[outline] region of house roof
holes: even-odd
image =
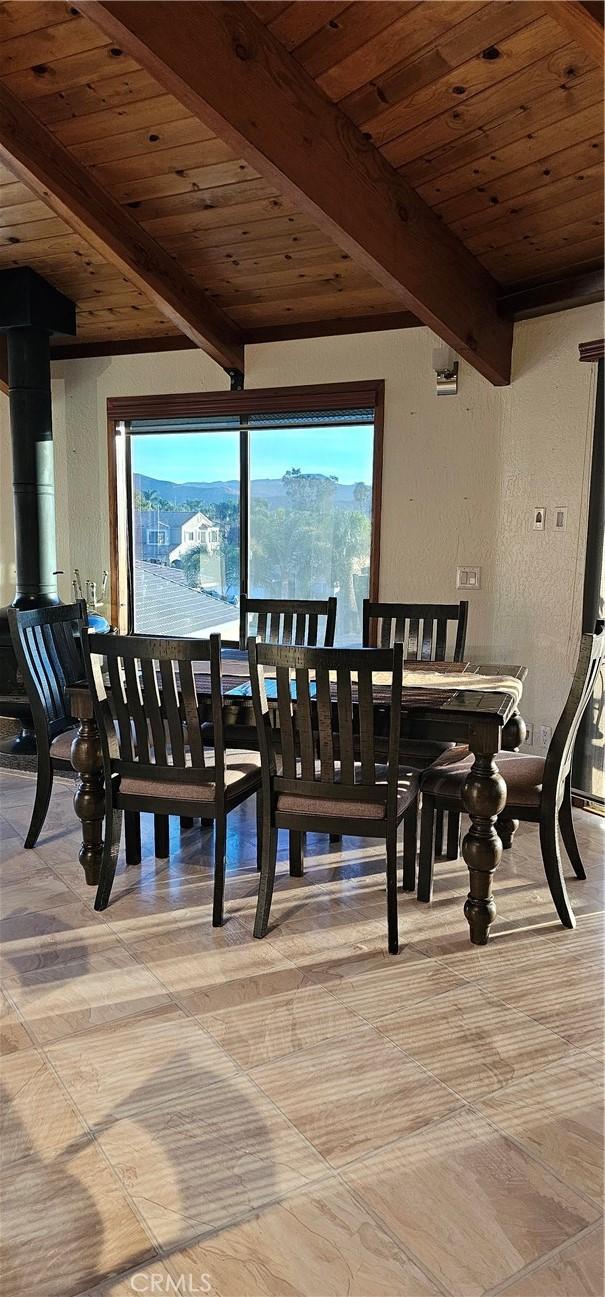
[[[234,626],[233,637],[237,638],[238,609],[224,601],[190,588],[186,583],[182,571],[174,568],[165,567],[138,559],[135,563],[135,581],[137,620],[136,631],[145,634],[176,636],[195,636],[229,622]]]
[[[185,519],[183,526],[188,523],[203,527],[214,527],[216,524],[201,511],[199,511]]]
[[[187,511],[148,510],[142,509],[135,511],[135,516],[138,518],[140,526],[146,526],[152,529],[156,529],[158,525],[174,529],[180,529],[185,522],[190,518],[190,513]]]

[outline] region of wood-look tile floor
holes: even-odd
[[[283,838],[270,934],[262,943],[251,939],[256,893],[254,805],[244,806],[230,818],[225,926],[212,930],[212,830],[171,825],[171,859],[154,860],[151,819],[143,817],[143,862],[137,867],[120,866],[110,907],[97,915],[77,859],[79,841],[69,779],[57,780],[46,827],[34,852],[21,848],[34,796],[31,776],[0,771],[0,1046],[2,1053],[1,1267],[6,1292],[44,1297],[123,1297],[135,1293],[206,1293],[227,1297],[603,1297],[602,1160],[603,819],[576,812],[576,828],[589,879],[568,884],[578,923],[572,933],[559,926],[543,877],[536,830],[522,825],[496,877],[497,920],[487,948],[471,948],[462,911],[468,878],[463,861],[437,863],[434,902],[429,908],[400,892],[400,955],[387,956],[384,871],[380,844],[352,839],[330,847],[325,836],[308,836],[304,878],[289,879]]]

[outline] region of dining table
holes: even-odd
[[[401,717],[401,744],[409,740],[437,740],[444,744],[467,745],[474,759],[464,786],[463,804],[471,822],[462,842],[462,855],[469,872],[469,891],[463,906],[472,944],[485,945],[497,913],[492,881],[504,850],[496,822],[506,803],[506,785],[497,765],[499,750],[516,751],[526,738],[526,727],[519,708],[527,667],[475,662],[413,662],[405,662]],[[103,824],[105,809],[102,751],[90,688],[84,679],[65,690],[76,729],[71,749],[71,762],[77,776],[73,807],[83,829],[79,858],[88,885],[98,885],[103,849]],[[247,652],[226,646],[221,649],[223,706],[226,725],[255,725]],[[211,719],[211,694],[207,663],[194,664],[197,699],[201,720]],[[375,713],[378,733],[385,703],[375,692]]]

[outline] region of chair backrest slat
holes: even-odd
[[[154,659],[141,659],[142,686],[143,704],[149,720],[153,749],[153,759],[156,764],[167,765],[166,739]]]
[[[119,658],[110,655],[107,662],[112,705],[118,728],[120,756],[125,760],[132,760],[132,730],[131,713],[125,697],[125,678]]]
[[[337,602],[335,596],[324,600],[291,600],[252,598],[243,593],[240,600],[240,648],[245,649],[249,635],[255,635],[260,641],[289,645],[294,638],[294,644],[302,646],[317,646],[321,628],[324,632],[321,641],[323,646],[332,646],[334,642]]]
[[[248,644],[252,689],[265,786],[306,797],[375,802],[390,806],[395,813],[397,793],[401,705],[403,646],[399,642],[389,649],[343,649],[271,645],[250,637]],[[386,780],[384,764],[377,763],[374,739],[375,705],[388,710],[389,740]],[[275,671],[281,762],[275,749],[276,728],[271,725],[264,675],[265,668]],[[387,673],[391,683],[385,686],[383,675],[375,681],[375,673]]]
[[[163,658],[159,663],[162,686],[162,709],[167,721],[173,765],[183,768],[185,765],[185,753],[182,722],[175,673],[175,663]]]
[[[421,656],[423,661],[432,661],[433,632],[433,622],[432,618],[425,617],[423,624],[422,653]]]
[[[278,702],[278,717],[284,776],[294,778],[296,774],[296,748],[292,706],[289,693],[289,671],[287,667],[277,667],[276,683]]]
[[[149,739],[148,726],[142,701],[139,677],[135,667],[134,659],[126,657],[123,661],[125,684],[129,710],[134,724],[136,749],[138,758],[141,762],[149,763]]]
[[[444,661],[445,657],[447,641],[447,619],[443,618],[437,618],[436,625],[435,656],[435,660],[440,661]]]
[[[354,783],[354,777],[353,713],[351,689],[351,673],[343,666],[337,668],[337,702],[339,745],[342,781],[348,783]]]
[[[192,768],[203,769],[205,764],[204,747],[201,736],[200,721],[193,669],[190,661],[180,660],[179,665],[179,675],[180,691],[187,735],[187,744],[191,757]]]
[[[283,616],[283,621],[281,638],[281,642],[288,645],[292,643],[293,623],[293,615],[292,611],[286,611]]]
[[[84,658],[100,730],[107,776],[138,775],[146,780],[216,784],[214,800],[224,798],[224,744],[220,644],[220,636],[212,635],[208,641],[183,639],[163,640],[134,635],[102,637],[83,632]],[[209,663],[212,712],[212,725],[206,753],[195,679],[195,663]],[[105,659],[108,683],[106,688],[102,665]]]
[[[357,682],[359,721],[358,726],[362,782],[371,782],[375,768],[374,721],[372,679],[368,672],[362,671],[358,676]]]
[[[334,756],[332,703],[329,671],[327,667],[320,664],[316,669],[316,697],[318,745],[321,775],[322,782],[334,782]]]
[[[311,697],[309,673],[303,669],[295,669],[296,698],[294,710],[298,747],[299,747],[302,775],[304,779],[311,780],[315,779],[315,750],[314,735],[311,705]]]
[[[376,602],[366,599],[363,606],[363,644],[368,647],[377,642],[384,648],[391,647],[396,641],[404,644],[404,656],[407,661],[462,661],[464,657],[468,614],[468,601],[461,601],[458,605]],[[451,641],[448,645],[448,631]]]
[[[86,623],[86,606],[84,600],[72,605],[61,605],[25,610],[7,609],[13,645],[31,708],[37,742],[43,746],[73,724],[66,699],[65,688],[84,678],[84,667],[80,645],[80,630]]]

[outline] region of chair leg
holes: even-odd
[[[391,955],[396,955],[399,949],[398,940],[398,906],[397,883],[397,829],[386,840],[386,867],[387,901],[388,949]]]
[[[329,836],[329,842],[331,845],[338,844],[342,842],[342,834],[334,834],[330,833]]]
[[[444,811],[440,808],[436,808],[435,813],[434,853],[436,857],[444,855]]]
[[[169,838],[169,816],[161,814],[154,814],[154,847],[156,858],[163,859],[167,859],[170,853]]]
[[[122,821],[122,812],[114,808],[106,815],[103,851],[99,882],[95,898],[94,907],[95,911],[102,911],[107,907],[112,889],[119,851]]]
[[[186,831],[194,827],[194,818],[190,817],[180,816],[180,827],[181,831]]]
[[[422,804],[417,898],[420,901],[428,903],[432,900],[434,857],[434,839],[435,799],[423,793]]]
[[[294,831],[289,831],[289,864],[290,876],[295,877],[302,877],[304,873],[303,854],[303,844],[304,836],[302,832]]]
[[[458,859],[460,855],[460,832],[461,816],[459,812],[449,810],[448,815],[447,826],[446,855],[447,859],[452,860]]]
[[[53,768],[48,748],[38,753],[38,766],[35,799],[30,824],[24,844],[25,849],[34,848],[44,824],[48,810],[53,786]]]
[[[580,879],[585,879],[586,875],[576,838],[573,821],[571,793],[571,779],[569,774],[566,779],[563,799],[559,811],[559,825],[566,852],[576,875]]]
[[[417,844],[418,812],[418,801],[416,797],[405,814],[403,822],[403,866],[402,889],[407,892],[414,892],[416,887],[416,866]]]
[[[262,845],[263,823],[263,812],[262,793],[259,788],[256,795],[256,834],[257,856],[257,869],[260,873],[262,866]]]
[[[138,812],[126,811],[124,816],[125,824],[125,845],[126,865],[132,865],[141,864],[141,832],[140,815]]]
[[[502,842],[503,849],[507,850],[511,849],[513,841],[514,835],[519,826],[519,820],[503,814],[497,817],[496,828]]]
[[[255,938],[260,939],[266,935],[268,925],[275,878],[277,851],[277,829],[269,823],[265,817],[263,824],[262,842],[263,846],[263,857],[258,899],[253,934]]]
[[[575,928],[576,924],[572,908],[569,901],[562,870],[559,848],[557,816],[547,819],[541,818],[539,826],[541,851],[547,882],[558,914],[562,924],[568,928]]]
[[[215,834],[215,852],[214,875],[213,908],[212,926],[217,927],[223,926],[223,908],[225,884],[226,854],[226,815],[216,819]]]
[[[200,827],[203,829],[212,828],[214,823],[213,818],[206,818],[202,817],[200,820]]]

